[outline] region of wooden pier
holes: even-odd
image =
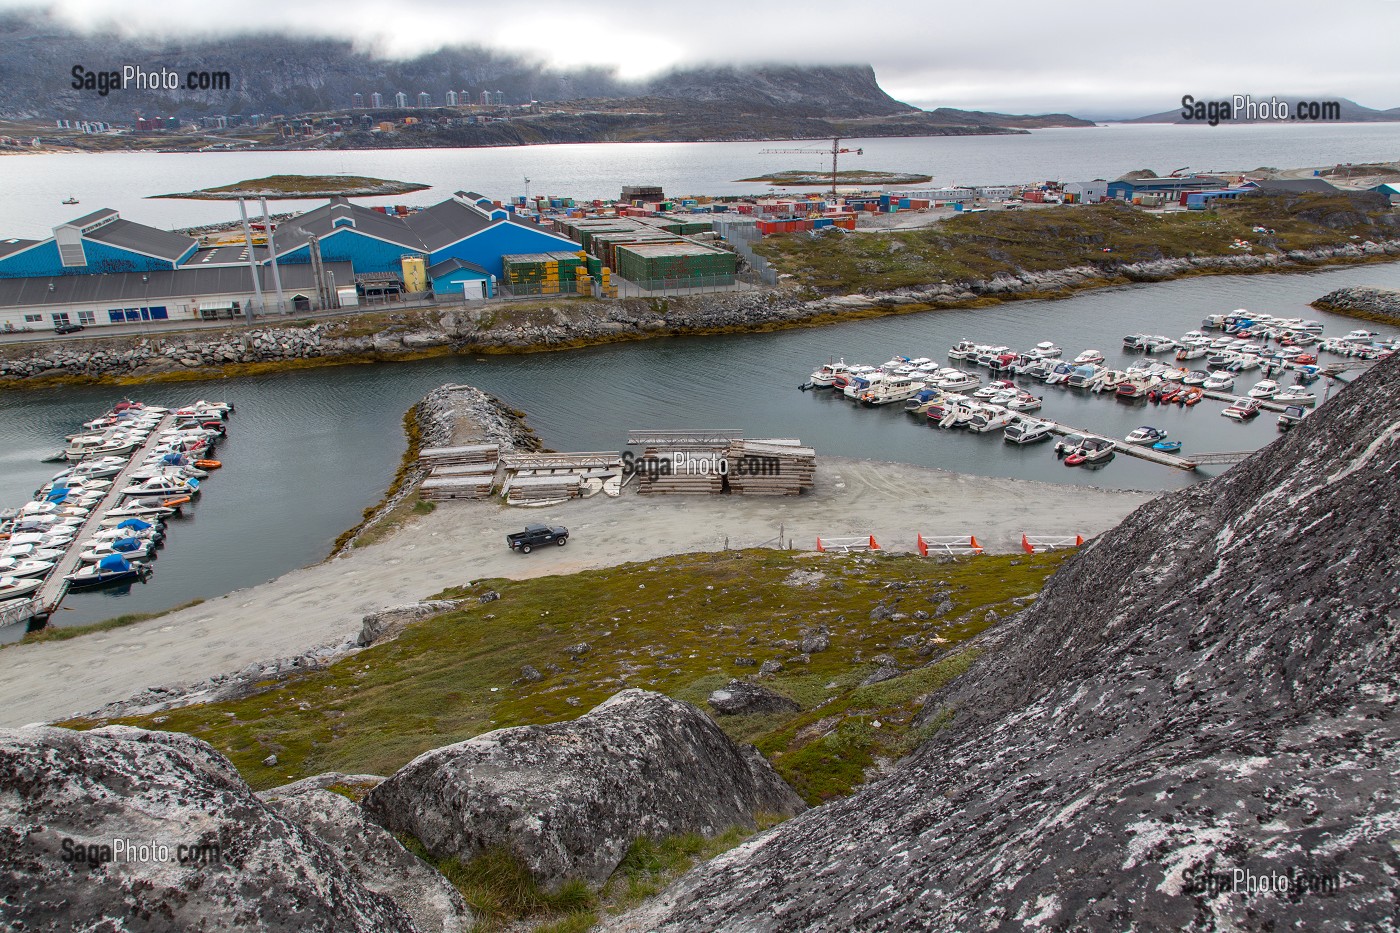
[[[92,508],[84,522],[79,526],[72,543],[50,572],[44,583],[35,593],[34,599],[39,605],[39,613],[51,614],[57,610],[68,592],[69,584],[66,576],[77,568],[84,540],[99,526],[106,512],[116,507],[123,498],[120,490],[131,482],[130,476],[143,465],[147,455],[158,445],[161,432],[167,430],[175,418],[167,412],[143,443],[133,451],[127,464],[112,480],[112,485],[99,503]]]

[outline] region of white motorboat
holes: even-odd
[[[809,378],[813,387],[824,388],[830,388],[837,376],[849,373],[850,370],[842,358],[841,362],[824,364],[811,374]]]
[[[150,565],[138,562],[131,562],[118,555],[112,555],[96,563],[83,565],[76,571],[65,576],[72,589],[85,589],[130,582],[146,579],[152,572]]]
[[[39,547],[32,545],[10,545],[0,550],[0,559],[7,558],[18,560],[57,561],[64,555],[65,551],[61,548]]]
[[[956,392],[974,388],[980,384],[980,378],[975,374],[957,370],[948,370],[944,369],[933,381],[937,387],[946,391]]]
[[[36,590],[42,585],[42,581],[35,579],[28,579],[11,576],[0,576],[0,601],[20,598],[28,595]]]
[[[1248,392],[1249,397],[1256,399],[1272,399],[1279,395],[1280,391],[1280,387],[1278,383],[1271,379],[1264,379],[1254,385]]]
[[[1010,411],[1002,407],[988,404],[977,405],[964,424],[968,430],[977,433],[986,433],[1003,429],[1008,425],[1014,416]]]
[[[1045,440],[1052,436],[1053,426],[1051,422],[1024,418],[1019,418],[1006,425],[1003,431],[1003,440],[1008,443],[1023,445]]]
[[[1245,421],[1257,415],[1260,410],[1259,400],[1247,398],[1236,398],[1228,407],[1221,412],[1223,416],[1240,421]]]
[[[1166,438],[1169,433],[1165,430],[1145,425],[1139,427],[1124,437],[1127,443],[1138,445],[1148,445],[1153,444]]]
[[[193,496],[199,492],[199,481],[195,479],[185,479],[177,477],[160,475],[151,477],[136,484],[122,489],[121,494],[125,496]]]
[[[1041,408],[1043,404],[1043,398],[1019,389],[1014,397],[1001,404],[1013,412],[1028,412],[1035,411]]]
[[[1214,372],[1201,384],[1203,389],[1210,390],[1222,391],[1233,388],[1234,382],[1234,375],[1224,370],[1218,370]]]
[[[1031,350],[1029,355],[1042,359],[1050,359],[1062,356],[1062,349],[1050,341],[1041,341]]]
[[[971,394],[973,398],[983,400],[989,400],[995,396],[1003,393],[1016,390],[1016,384],[1009,380],[995,380],[980,388]]]
[[[45,575],[55,566],[55,562],[51,560],[40,560],[5,557],[0,559],[0,576],[27,577],[36,577]]]
[[[1105,438],[1088,436],[1081,443],[1071,456],[1078,455],[1086,462],[1095,463],[1103,461],[1112,457],[1115,449],[1113,442]]]
[[[948,357],[954,359],[962,360],[976,357],[981,352],[981,348],[973,342],[968,340],[962,340],[948,351]]]
[[[1179,361],[1184,361],[1201,358],[1206,355],[1207,351],[1206,347],[1199,345],[1186,345],[1178,348],[1175,355],[1175,359]]]
[[[916,381],[907,376],[892,376],[885,380],[872,386],[860,396],[861,404],[871,407],[905,401],[911,398],[924,388],[924,383]]]
[[[1082,364],[1073,368],[1064,383],[1070,388],[1090,388],[1105,370],[1094,364]]]
[[[1140,340],[1141,348],[1145,353],[1152,354],[1173,350],[1178,347],[1177,342],[1163,335],[1143,335]]]
[[[1058,363],[1051,368],[1051,370],[1044,378],[1045,384],[1062,384],[1067,383],[1068,379],[1074,374],[1076,368],[1068,363]]]
[[[13,533],[8,540],[0,543],[7,547],[14,547],[24,545],[32,545],[39,548],[63,548],[71,544],[76,534],[78,526],[63,526],[49,533],[31,532]]]
[[[155,549],[154,541],[135,538],[121,538],[114,541],[96,543],[91,548],[81,551],[78,556],[82,563],[95,563],[111,555],[119,555],[131,560],[148,558]]]
[[[1097,393],[1109,392],[1115,393],[1120,385],[1131,378],[1127,372],[1119,370],[1104,370],[1095,377],[1088,387]]]
[[[1308,406],[1315,405],[1317,401],[1317,396],[1299,384],[1282,388],[1272,397],[1272,401],[1282,404],[1300,406]]]
[[[1078,365],[1099,364],[1104,362],[1104,355],[1100,350],[1094,349],[1087,349],[1082,352],[1074,359],[1073,364]]]
[[[107,511],[100,527],[115,527],[128,518],[139,518],[145,521],[151,521],[155,518],[163,518],[174,514],[174,508],[165,506],[158,500],[139,500],[126,503],[119,507]]]

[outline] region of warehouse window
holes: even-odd
[[[109,323],[122,323],[125,319],[123,309],[109,309]]]
[[[91,325],[95,323],[95,312],[91,311],[78,311],[78,322],[83,325]]]
[[[166,306],[154,306],[149,308],[150,320],[168,320],[168,314]]]
[[[42,314],[24,314],[24,323],[38,323],[42,321]]]

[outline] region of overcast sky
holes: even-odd
[[[1017,112],[1064,111],[1092,117],[1131,116],[1177,108],[1183,93],[1201,97],[1238,93],[1348,97],[1375,108],[1400,107],[1400,0],[1335,0],[1331,2],[1182,0],[1164,5],[1133,5],[1107,0],[984,0],[944,4],[931,0],[755,0],[747,2],[678,2],[674,0],[536,0],[513,3],[475,0],[166,0],[0,0],[0,9],[46,7],[74,26],[92,32],[213,35],[262,29],[342,38],[403,58],[448,44],[469,43],[522,52],[559,66],[613,65],[623,77],[641,77],[676,66],[711,62],[870,63],[889,94],[920,107],[944,106]]]

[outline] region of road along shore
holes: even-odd
[[[1092,536],[1113,526],[1155,494],[972,476],[885,462],[819,457],[814,488],[800,497],[639,496],[628,486],[620,498],[594,497],[544,509],[520,509],[489,501],[446,502],[387,537],[326,562],[295,570],[267,583],[133,625],[66,640],[16,646],[0,651],[0,727],[59,720],[87,713],[155,687],[178,688],[263,665],[270,659],[336,655],[358,636],[364,614],[420,601],[452,585],[493,577],[520,579],[573,572],[680,553],[773,544],[780,531],[798,549],[813,550],[817,536],[874,535],[884,551],[914,552],[917,534],[974,534],[989,551],[1016,551],[1022,533]],[[571,535],[568,546],[523,555],[507,549],[503,536],[533,522],[568,525]]]

